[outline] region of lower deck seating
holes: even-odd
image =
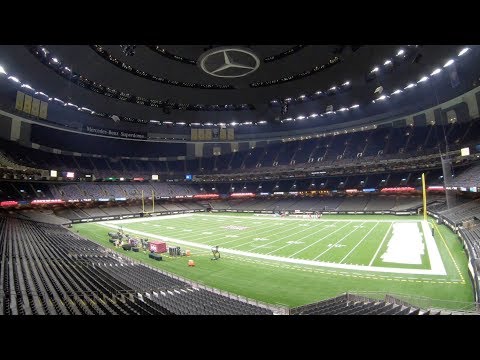
[[[17,315],[21,314],[78,315],[89,315],[118,314],[122,315],[149,314],[155,315],[176,314],[273,314],[270,309],[250,304],[243,301],[201,289],[140,264],[134,264],[94,243],[79,237],[60,226],[30,221],[0,215],[0,314]]]

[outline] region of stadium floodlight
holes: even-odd
[[[71,69],[67,68],[69,67],[64,67],[64,69],[70,72],[71,72]]]
[[[177,125],[181,125],[181,126],[185,125],[185,122],[179,122],[175,124]]]
[[[408,84],[404,89],[409,89],[417,85],[414,84],[412,83]]]
[[[235,122],[231,122],[230,124],[231,126],[235,126],[238,124]]]
[[[192,126],[200,126],[200,123],[191,123]]]
[[[66,105],[78,108],[78,106],[72,103],[69,103],[69,101]]]
[[[4,68],[2,68],[4,67],[0,65],[0,73],[2,73],[6,75],[7,75],[7,74]]]
[[[38,95],[36,94],[44,96],[48,98],[49,96],[46,94],[42,92],[35,92],[35,95]]]
[[[389,58],[388,61],[387,59],[384,63],[385,66],[393,63],[392,62]]]
[[[285,101],[291,101],[293,99],[289,98],[286,98]]]
[[[301,115],[299,116],[295,119],[301,120],[305,119],[305,116]]]
[[[400,56],[404,54],[405,52],[405,50],[404,49],[400,49],[397,53],[396,56]]]
[[[346,81],[346,82],[341,85],[343,86],[349,86],[350,85],[350,81]]]
[[[318,114],[314,113],[312,113],[312,115],[311,113],[309,117],[313,118],[318,117]]]
[[[350,107],[351,109],[354,108],[358,108],[359,106],[359,104],[355,104]]]
[[[172,122],[170,121],[164,121],[163,124],[172,124]]]
[[[388,97],[385,95],[383,95],[378,98],[375,100],[384,100]]]
[[[7,78],[17,83],[20,83],[20,80],[17,78],[13,76],[10,76]]]
[[[304,99],[306,96],[307,95],[303,95],[303,94],[299,96],[300,99]]]
[[[64,104],[64,101],[61,100],[57,98],[54,98],[54,101],[60,102]]]
[[[246,121],[248,122],[244,122],[243,125],[252,125],[252,122],[250,121]]]
[[[458,56],[462,56],[463,55],[471,49],[467,47],[463,49],[458,53]]]
[[[454,63],[454,61],[455,60],[451,59],[447,61],[443,67],[447,67]]]
[[[371,73],[377,72],[380,70],[378,69],[380,68],[376,67],[370,71],[372,72]]]
[[[59,60],[56,58],[52,58],[52,61],[55,63],[59,63]]]
[[[432,76],[437,74],[441,72],[442,70],[439,68],[435,69],[430,75]]]
[[[207,126],[212,126],[213,124],[209,122],[208,122],[203,125]]]
[[[336,86],[332,86],[329,90],[330,91],[335,91],[337,89]]]
[[[416,82],[419,83],[424,82],[428,80],[428,77],[427,76],[423,76],[419,81]]]
[[[340,108],[338,111],[343,112],[344,111],[348,111],[349,109],[345,107]]]
[[[318,95],[322,94],[322,91],[316,91],[315,94]]]
[[[226,126],[226,123],[218,123],[218,126]]]
[[[21,86],[22,88],[26,88],[34,91],[36,89],[34,89],[28,84],[22,84]]]
[[[289,117],[290,118],[283,119],[286,121],[292,121],[293,119]]]
[[[93,111],[92,110],[88,108],[84,107],[81,107],[81,110],[91,111],[89,112]],[[151,120],[151,122],[154,122],[156,120]]]
[[[262,120],[257,123],[259,124],[264,124],[268,123],[264,120]]]
[[[398,89],[396,89],[393,93],[392,91],[392,95],[398,94],[402,92],[402,90]]]

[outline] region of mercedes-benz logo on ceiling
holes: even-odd
[[[231,78],[242,77],[250,74],[257,70],[260,65],[260,59],[249,49],[237,47],[222,47],[212,49],[202,54],[198,60],[198,63],[201,69],[208,74],[216,77]]]

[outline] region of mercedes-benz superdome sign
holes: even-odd
[[[138,132],[119,130],[115,130],[84,125],[83,128],[83,132],[114,137],[126,138],[133,139],[147,139],[147,132]]]
[[[200,56],[197,63],[202,70],[208,74],[213,76],[227,78],[233,78],[242,77],[251,74],[259,68],[260,64],[260,59],[249,48],[233,47],[218,47],[207,51]]]

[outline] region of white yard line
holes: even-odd
[[[298,239],[295,239],[295,241],[301,240],[309,237],[312,235],[317,233],[323,230],[328,229],[328,227],[324,226],[318,230],[312,233],[307,234],[307,235],[302,237]],[[292,244],[285,244],[285,245],[281,247],[267,253],[266,254],[268,255],[272,253],[282,249],[288,246],[294,245]],[[299,233],[296,233],[292,235],[296,235]],[[308,228],[308,229],[312,230],[309,228]]]
[[[355,228],[353,229],[343,237],[333,244],[334,245],[336,245],[345,239],[353,233],[359,229],[357,228]],[[313,260],[315,260],[317,259],[324,254],[329,251],[333,248],[334,248],[334,246],[330,246],[332,247],[329,247],[324,251],[315,257]],[[364,224],[362,222],[362,224],[360,226]]]
[[[279,241],[284,240],[290,237],[298,235],[298,234],[308,230],[312,230],[313,229],[309,227],[305,227],[304,229],[290,234],[286,236],[279,239],[276,239],[267,243],[263,244],[260,245],[249,250],[252,251],[260,247],[263,247],[270,244],[275,243]],[[292,231],[292,227],[288,227],[284,232],[289,231],[291,232]],[[324,225],[322,224],[317,224],[312,228],[316,228],[319,226]],[[321,230],[325,229],[325,227],[321,227],[317,232]],[[242,245],[245,245],[251,243],[251,242],[247,243]]]
[[[267,236],[277,235],[287,231],[291,230],[291,228],[289,229],[283,230],[277,233],[270,233],[271,228],[274,227],[278,227],[278,224],[274,224],[272,227],[272,225],[267,227],[262,227],[262,230],[258,231],[260,230],[257,228],[252,229],[252,231],[257,231],[254,235],[257,237],[265,233],[269,235]],[[244,239],[246,238],[245,233],[242,233],[242,236],[226,242],[217,244],[219,245],[219,246],[234,242],[241,240],[250,240],[248,239]],[[251,242],[255,242],[258,240],[254,240],[249,242],[238,245],[237,246],[242,246]],[[235,248],[236,246],[235,246],[231,248]],[[253,235],[249,235],[250,237]]]
[[[386,239],[393,225],[393,222],[392,222],[389,227],[382,241],[377,249],[377,250],[374,255],[369,264],[369,266],[371,266],[376,257],[382,246],[382,245]]]
[[[345,255],[345,257],[340,260],[340,264],[341,263],[357,248],[367,237],[379,224],[379,222],[377,222],[369,231],[352,249]]]
[[[295,255],[299,253],[321,241],[327,238],[331,235],[339,231],[349,225],[352,222],[350,222],[345,225],[334,231],[335,232],[330,233],[302,249],[296,252],[295,253],[288,256],[290,258]]]
[[[438,273],[433,270],[400,268],[378,267],[332,263],[321,262],[319,261],[299,259],[295,259],[284,257],[254,253],[244,251],[222,248],[221,251],[226,253],[249,257],[282,262],[315,266],[335,268],[361,271],[395,273],[412,274],[427,275],[445,275],[442,273]],[[130,229],[125,229],[132,233],[153,238],[169,241],[182,245],[190,246],[203,249],[211,250],[211,246],[197,243],[159,236],[144,232]],[[111,228],[120,229],[117,225],[105,222],[99,223],[99,225]]]

